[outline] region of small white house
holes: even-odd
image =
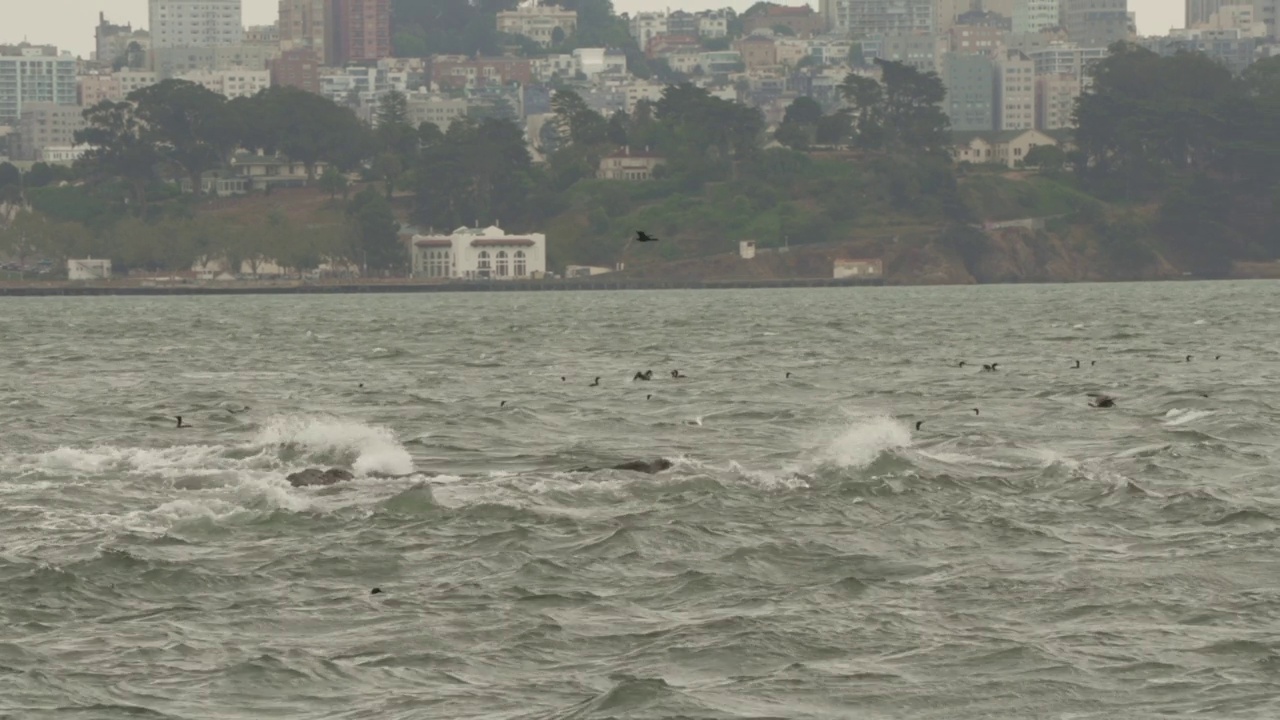
[[[602,266],[568,265],[565,270],[565,277],[569,278],[590,277],[613,272],[612,268]]]
[[[739,241],[739,248],[740,258],[748,260],[756,258],[756,241]]]
[[[881,259],[836,259],[834,263],[833,279],[864,278],[879,278],[883,276],[883,265]]]
[[[535,233],[512,236],[494,224],[485,228],[459,228],[450,235],[415,235],[412,239],[412,272],[415,277],[434,279],[509,280],[540,278],[546,273],[546,234]]]
[[[67,261],[68,267],[68,279],[74,281],[106,280],[111,278],[111,269],[112,265],[110,259],[70,259]]]

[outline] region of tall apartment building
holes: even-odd
[[[312,51],[318,63],[332,63],[336,47],[333,39],[334,25],[332,21],[334,0],[280,0],[278,25],[282,52],[304,49]],[[289,57],[295,58],[300,57],[295,53]]]
[[[76,72],[78,60],[68,52],[59,53],[55,46],[0,46],[0,125],[14,124],[20,117],[26,103],[45,102],[61,105],[77,105],[78,95]]]
[[[149,15],[152,46],[153,50],[194,47],[222,47],[241,44],[243,40],[242,0],[149,0]]]
[[[79,106],[71,105],[62,105],[50,102],[32,102],[24,105],[17,125],[17,138],[15,159],[29,161],[42,160],[41,151],[46,148],[53,147],[71,148],[74,144],[74,133],[86,126]]]
[[[1186,28],[1193,28],[1208,22],[1210,17],[1222,6],[1234,4],[1234,0],[1186,0]]]
[[[944,106],[954,131],[961,132],[991,132],[995,126],[994,92],[996,76],[995,60],[987,56],[949,53],[943,60],[943,79],[947,92]]]
[[[1267,36],[1274,39],[1280,38],[1280,0],[1254,0],[1255,15],[1256,19],[1264,23],[1267,29]]]
[[[282,52],[280,57],[273,60],[269,63],[271,82],[272,86],[285,86],[299,88],[316,94],[320,93],[320,64],[313,49],[305,48],[295,48]]]
[[[1047,47],[1028,51],[1027,55],[1034,61],[1037,75],[1069,75],[1075,78],[1083,86],[1088,78],[1089,67],[1107,57],[1108,49],[1102,46],[1082,47],[1073,43],[1052,43]]]
[[[1109,46],[1113,43],[1130,39],[1135,33],[1133,17],[1128,10],[1128,0],[1062,0],[1062,15],[1066,31],[1071,41],[1079,44]]]
[[[835,32],[852,34],[858,38],[874,34],[935,33],[938,16],[935,0],[821,0],[820,7],[828,27]]]
[[[1036,87],[1035,64],[1027,55],[1019,51],[1004,51],[996,66],[996,129],[1001,131],[1034,129],[1036,118]]]
[[[1057,130],[1073,127],[1073,116],[1077,98],[1081,95],[1082,87],[1079,79],[1072,75],[1044,75],[1036,77],[1036,129],[1043,131]]]
[[[1059,0],[1017,0],[1013,7],[1012,22],[1012,31],[1017,34],[1030,33],[1037,33],[1050,28],[1058,27],[1061,23],[1061,9]]]
[[[334,27],[333,37],[337,47],[333,65],[344,65],[348,63],[374,61],[392,56],[391,31],[391,13],[390,0],[332,0]]]

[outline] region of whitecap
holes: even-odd
[[[290,446],[300,448],[307,454],[337,453],[355,457],[351,462],[353,471],[359,476],[375,472],[399,475],[414,472],[412,457],[398,439],[394,431],[389,428],[341,418],[320,416],[285,416],[270,419],[258,433],[254,444],[282,448]]]
[[[1164,424],[1167,426],[1180,426],[1215,414],[1214,410],[1174,408],[1168,411],[1165,416],[1166,420]]]
[[[852,468],[860,468],[869,465],[886,451],[908,447],[912,444],[911,432],[906,425],[887,416],[883,416],[854,422],[817,452],[817,459],[822,463]]]

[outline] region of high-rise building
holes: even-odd
[[[1100,45],[1109,46],[1114,43],[1131,39],[1135,35],[1134,18],[1128,11],[1127,0],[1062,0],[1062,14],[1066,31],[1071,41],[1085,45]]]
[[[270,62],[271,82],[273,86],[287,86],[299,88],[315,94],[320,94],[320,62],[316,59],[315,50],[300,47],[283,51],[280,57]]]
[[[943,78],[947,93],[944,106],[953,130],[959,132],[991,132],[995,126],[994,92],[996,71],[994,59],[985,55],[949,53],[943,60]]]
[[[833,31],[853,34],[856,38],[875,34],[935,33],[938,16],[935,0],[821,0],[820,7],[829,28]]]
[[[40,102],[61,105],[76,105],[78,101],[77,70],[77,59],[68,52],[59,53],[55,46],[31,46],[26,44],[17,46],[0,46],[0,125],[12,125],[18,121],[26,104]]]
[[[150,0],[149,15],[153,50],[180,47],[222,47],[243,43],[242,0]]]
[[[311,50],[319,63],[332,63],[337,49],[334,39],[335,29],[334,0],[280,0],[278,21],[281,50],[285,52],[301,49]],[[300,57],[296,53],[290,56],[296,59]]]
[[[1045,75],[1036,77],[1036,129],[1044,131],[1068,128],[1074,125],[1073,118],[1076,101],[1081,94],[1082,88],[1080,80],[1072,75]]]
[[[337,48],[332,65],[341,65],[353,62],[374,61],[392,56],[390,0],[332,0],[334,27],[333,39]]]
[[[1267,31],[1267,36],[1273,38],[1280,38],[1280,0],[1254,0],[1255,14],[1256,19],[1265,24]]]
[[[42,160],[41,150],[51,147],[69,148],[75,145],[73,133],[84,128],[85,124],[80,107],[49,102],[33,102],[24,104],[17,127],[18,140],[16,147],[15,159],[27,161]]]
[[[1037,33],[1047,29],[1060,26],[1061,20],[1060,16],[1061,10],[1059,0],[1017,0],[1013,8],[1012,21],[1013,32],[1018,34],[1029,33]]]
[[[1186,0],[1186,28],[1193,28],[1208,22],[1211,16],[1224,5],[1234,4],[1234,0]]]
[[[1025,130],[1035,128],[1036,112],[1036,97],[1035,62],[1021,51],[1011,50],[1003,52],[996,66],[996,129],[1001,131],[1012,130]]]

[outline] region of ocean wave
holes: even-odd
[[[253,445],[278,448],[282,457],[298,456],[313,462],[349,465],[358,476],[375,472],[403,476],[414,471],[412,457],[399,441],[394,431],[387,427],[334,417],[295,415],[274,417],[264,425],[253,442]]]
[[[912,446],[911,432],[905,424],[885,416],[853,421],[816,452],[815,459],[819,465],[829,465],[851,469],[865,468],[878,459],[882,454]]]

